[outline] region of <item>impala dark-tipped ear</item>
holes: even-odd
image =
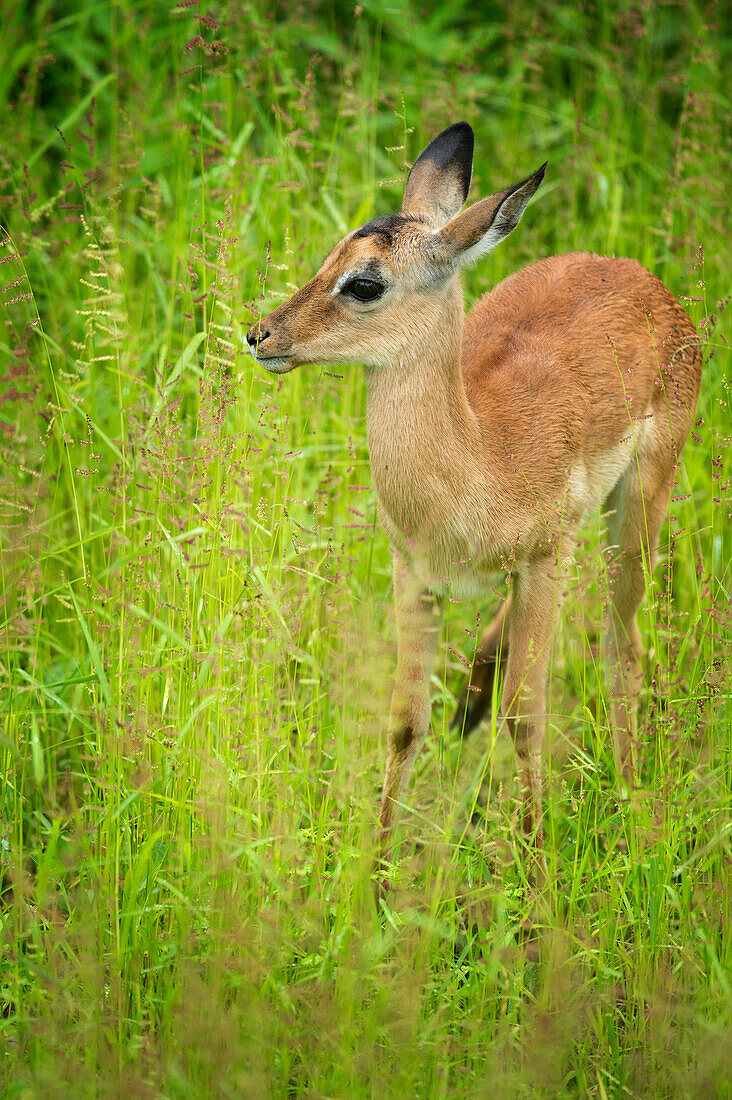
[[[474,140],[473,131],[466,122],[459,122],[442,131],[423,151],[411,169],[406,185],[402,209],[403,215],[427,218],[435,228],[441,228],[460,211],[467,197],[471,181]]]
[[[461,265],[473,262],[491,250],[515,228],[531,198],[543,180],[546,167],[546,162],[538,171],[513,186],[492,195],[478,202],[453,218],[444,227],[438,235],[448,257],[453,261]]]

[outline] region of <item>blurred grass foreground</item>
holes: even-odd
[[[354,4],[29,0],[6,6],[0,50],[0,368],[2,598],[0,788],[0,1094],[4,1097],[479,1097],[730,1097],[730,837],[732,408],[729,365],[730,6],[721,0],[451,3],[368,0]],[[698,419],[688,442],[641,624],[647,652],[641,713],[642,789],[629,804],[617,799],[598,639],[607,580],[599,519],[588,527],[553,648],[545,821],[550,879],[537,950],[521,936],[531,904],[512,818],[515,796],[511,747],[495,719],[467,740],[448,729],[488,607],[450,602],[434,690],[433,730],[410,789],[389,900],[377,909],[370,879],[395,649],[388,545],[377,523],[365,441],[362,371],[303,369],[281,380],[264,375],[241,350],[242,331],[312,274],[336,239],[374,215],[398,210],[407,166],[438,130],[462,118],[477,132],[472,201],[550,162],[545,183],[518,231],[465,279],[468,302],[527,262],[574,248],[639,258],[683,300],[702,337],[705,365]]]

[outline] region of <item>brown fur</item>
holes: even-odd
[[[695,409],[702,367],[693,325],[670,291],[636,261],[577,253],[545,259],[508,278],[478,302],[465,320],[457,263],[492,245],[515,226],[544,171],[443,221],[465,189],[465,163],[446,150],[443,193],[430,200],[430,190],[440,186],[439,157],[422,155],[411,176],[402,218],[390,219],[388,234],[373,223],[338,244],[314,279],[249,333],[259,361],[281,371],[306,362],[363,362],[368,382],[367,431],[381,520],[395,551],[395,586],[399,652],[381,816],[385,838],[430,722],[429,682],[437,646],[440,601],[445,592],[478,596],[490,590],[496,570],[510,569],[513,581],[510,611],[500,612],[482,642],[483,666],[507,652],[502,708],[516,748],[524,799],[524,827],[535,839],[541,869],[541,758],[549,645],[578,524],[587,513],[607,501],[610,538],[619,560],[605,635],[615,701],[614,732],[618,767],[628,785],[633,782],[633,739],[641,644],[635,616],[645,591],[645,569],[651,568],[675,470]],[[353,269],[370,270],[389,284],[382,301],[365,309],[333,291],[339,278]],[[465,123],[446,131],[455,143]],[[473,685],[480,686],[482,673],[477,665]]]

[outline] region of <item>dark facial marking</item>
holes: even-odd
[[[412,220],[398,214],[378,217],[371,220],[354,233],[354,238],[363,238],[372,235],[377,235],[385,237],[389,244],[400,229]]]

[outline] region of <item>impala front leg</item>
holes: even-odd
[[[543,848],[542,800],[542,745],[546,721],[546,686],[551,638],[556,611],[561,599],[557,560],[550,557],[526,563],[516,574],[513,583],[508,659],[505,677],[502,708],[512,735],[520,775],[522,808],[522,831],[532,853],[530,875],[541,886],[546,870]]]
[[[400,556],[395,553],[394,566],[394,580],[398,644],[398,663],[391,703],[386,770],[380,814],[382,856],[387,854],[396,811],[405,789],[416,758],[427,734],[430,718],[430,702],[429,685],[438,645],[441,615],[439,598],[430,593],[417,579]]]

